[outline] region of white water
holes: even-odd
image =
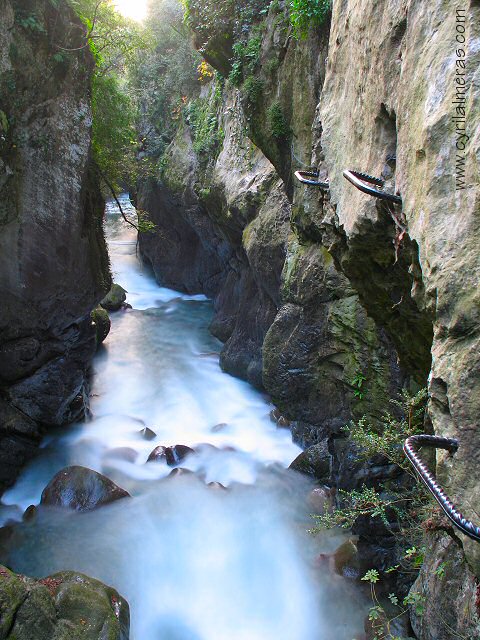
[[[309,482],[284,469],[300,452],[286,429],[279,429],[269,420],[269,402],[246,383],[222,373],[217,360],[221,344],[207,332],[212,306],[203,296],[186,296],[158,286],[150,273],[135,257],[135,237],[110,205],[107,228],[114,279],[126,289],[133,309],[112,314],[112,330],[95,360],[91,419],[46,439],[41,456],[25,470],[15,486],[3,496],[3,504],[23,508],[39,502],[42,489],[59,469],[70,464],[81,464],[100,471],[128,490],[133,497],[85,514],[53,509],[42,509],[32,522],[18,524],[13,545],[5,559],[15,570],[39,576],[66,569],[82,571],[114,586],[131,604],[131,640],[351,640],[363,625],[363,608],[344,580],[323,572],[314,563],[315,555],[335,549],[339,540],[328,535],[318,540],[305,532],[311,524],[305,499],[310,487]],[[161,463],[144,464],[151,450],[159,444],[188,444],[200,451],[181,464],[197,473],[164,480],[172,469]],[[118,457],[108,451],[125,446],[138,452],[134,463]],[[137,433],[146,425],[158,435],[148,442]],[[215,490],[205,484],[215,480],[229,487],[228,491]],[[218,423],[228,424],[223,430],[211,432]],[[212,443],[217,449],[197,446],[201,443]]]

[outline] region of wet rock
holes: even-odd
[[[75,638],[86,640],[128,640],[130,620],[128,603],[113,589],[98,581],[81,574],[72,572],[62,572],[38,580],[16,574],[5,568],[0,566],[0,637],[9,640],[69,640]]]
[[[219,423],[211,428],[211,432],[213,433],[217,433],[222,431],[226,429],[229,425],[226,423]]]
[[[303,452],[291,463],[289,468],[296,471],[313,477],[319,480],[329,480],[330,476],[331,462],[331,456],[328,450],[327,441],[311,446]]]
[[[336,490],[329,487],[323,486],[314,489],[310,492],[307,498],[307,502],[313,513],[320,515],[331,512],[334,505],[335,496]]]
[[[343,543],[334,553],[334,568],[336,573],[341,576],[353,579],[357,579],[361,577],[361,565],[358,551],[356,543],[351,539]]]
[[[139,430],[139,434],[146,440],[149,441],[154,439],[158,436],[157,435],[154,431],[147,427],[146,427],[140,431]]]
[[[170,466],[176,466],[181,462],[189,455],[196,453],[193,449],[184,445],[169,446],[171,447],[158,446],[151,452],[146,462],[154,462],[165,461]]]
[[[274,408],[270,413],[270,419],[277,424],[278,427],[287,428],[291,427],[291,421],[281,414],[278,408]]]
[[[96,338],[97,345],[99,345],[105,340],[109,333],[111,326],[111,322],[107,311],[99,305],[91,313],[91,317],[93,322],[95,326]]]
[[[222,490],[227,491],[227,488],[222,484],[218,482],[214,481],[210,482],[206,485],[211,489],[216,490]]]
[[[193,449],[187,446],[183,445],[174,445],[176,446],[166,448],[165,452],[167,464],[170,466],[174,466],[178,464],[184,460],[188,456],[196,452]]]
[[[188,475],[194,475],[194,472],[188,469],[181,467],[177,467],[171,471],[167,477],[170,478],[178,477]]]
[[[157,446],[156,448],[152,450],[148,457],[147,462],[166,462],[166,447],[162,446]]]
[[[41,505],[62,507],[82,511],[88,511],[125,497],[130,497],[129,493],[115,484],[111,480],[95,471],[82,466],[70,466],[58,472],[43,491],[41,498]]]
[[[24,522],[27,522],[33,520],[36,516],[37,511],[37,507],[34,505],[30,505],[24,512],[22,518]]]
[[[126,299],[126,290],[118,284],[113,284],[110,290],[104,298],[100,302],[101,307],[108,311],[118,311],[122,306]]]

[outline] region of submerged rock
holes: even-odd
[[[139,434],[146,440],[149,441],[154,439],[157,435],[154,431],[147,427],[146,427],[140,431],[139,430]]]
[[[0,565],[0,637],[5,640],[74,640],[128,640],[129,636],[130,615],[128,603],[112,588],[82,574],[71,572],[58,573],[39,580],[16,574]]]
[[[325,486],[317,487],[310,492],[307,498],[307,502],[309,506],[315,514],[322,515],[332,511],[334,505],[335,489]]]
[[[118,284],[113,284],[109,292],[100,302],[101,307],[108,311],[118,311],[122,306],[126,299],[126,290]]]
[[[226,429],[229,425],[226,423],[218,423],[211,428],[211,432],[213,433],[217,433],[222,431]]]
[[[194,475],[194,472],[188,469],[181,467],[177,467],[171,471],[167,477],[170,478],[182,476],[187,475]]]
[[[125,497],[130,497],[129,493],[118,486],[108,478],[93,470],[80,466],[71,466],[63,469],[57,473],[42,492],[41,504],[45,506],[55,506],[67,508],[79,511],[88,511]]]
[[[91,317],[93,322],[95,326],[96,338],[97,345],[99,345],[105,340],[108,335],[110,331],[111,326],[111,322],[107,311],[99,305],[91,313]]]
[[[320,480],[328,480],[330,476],[331,460],[331,456],[328,450],[327,441],[311,446],[303,452],[291,463],[289,468],[303,474],[308,475]]]
[[[104,456],[104,459],[115,459],[122,460],[134,463],[138,456],[138,452],[134,449],[130,447],[117,447],[107,451]]]

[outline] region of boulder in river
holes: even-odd
[[[118,486],[108,478],[93,470],[80,466],[71,466],[63,469],[56,474],[42,492],[41,505],[62,507],[80,511],[88,511],[125,497],[130,497],[129,493]]]
[[[169,447],[158,446],[151,452],[146,462],[160,462],[165,461],[170,466],[176,466],[181,462],[189,455],[195,453],[193,449],[185,445],[177,445]]]
[[[118,311],[122,306],[126,299],[126,290],[118,284],[113,284],[110,290],[105,297],[101,300],[100,304],[105,310],[110,311]]]
[[[291,463],[289,468],[306,475],[312,476],[316,479],[321,480],[328,481],[330,476],[331,456],[328,450],[327,442],[323,441],[308,448],[304,451]]]
[[[95,326],[96,340],[97,346],[101,344],[105,340],[109,333],[111,326],[111,322],[107,311],[99,305],[91,313],[91,318]]]
[[[0,565],[0,638],[7,640],[70,640],[77,638],[84,640],[128,640],[129,636],[130,617],[128,603],[113,589],[98,581],[81,574],[72,572],[63,572],[41,579],[35,579],[16,574]]]

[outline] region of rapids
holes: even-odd
[[[3,553],[2,561],[15,570],[40,577],[66,568],[81,571],[114,586],[131,604],[131,640],[352,640],[363,629],[364,603],[355,588],[314,561],[318,554],[332,552],[342,540],[337,533],[314,537],[306,531],[312,524],[306,500],[311,483],[284,468],[300,453],[288,430],[279,428],[269,419],[269,400],[244,382],[222,372],[219,366],[220,343],[207,332],[213,306],[204,296],[189,296],[158,286],[148,268],[136,256],[134,231],[122,221],[115,206],[107,205],[107,235],[114,279],[128,291],[127,300],[133,308],[112,314],[112,330],[95,358],[88,420],[56,432],[45,439],[40,456],[26,468],[14,487],[3,496],[2,518],[21,520],[21,512],[31,504],[38,504],[42,490],[54,474],[65,465],[80,464],[104,473],[134,496],[86,514],[51,508],[40,509],[32,521],[17,523],[12,544]],[[172,469],[161,463],[145,463],[150,451],[157,445],[187,444],[199,451],[181,464],[196,473],[165,479]],[[137,452],[135,461],[120,457],[113,450],[124,446]],[[157,435],[148,442],[139,432],[147,426]],[[227,491],[206,486],[214,480],[223,484]],[[123,196],[123,205],[129,207],[128,197]]]

